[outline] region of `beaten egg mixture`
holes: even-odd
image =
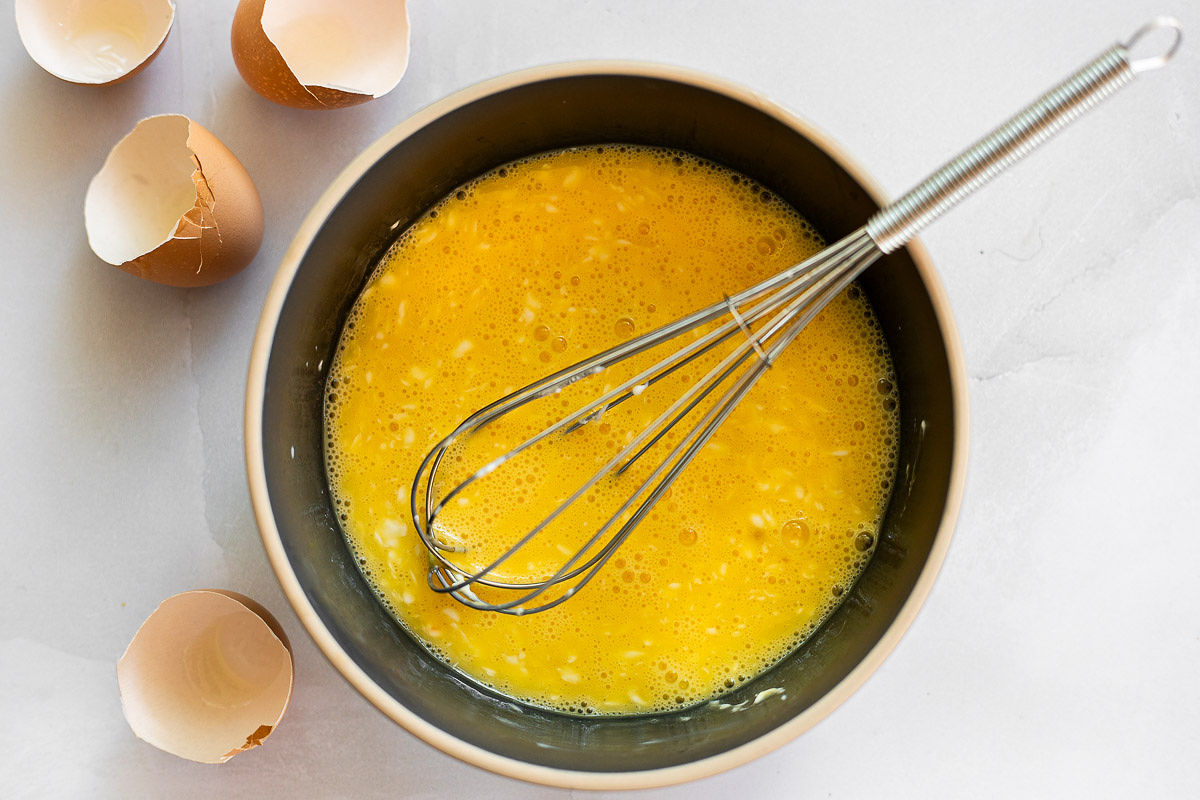
[[[410,489],[420,459],[468,414],[526,383],[740,290],[814,253],[823,245],[811,227],[780,199],[734,172],[677,151],[616,145],[563,150],[506,165],[458,189],[413,224],[383,258],[348,318],[328,380],[326,460],[331,488],[346,537],[381,600],[416,639],[461,673],[510,697],[570,713],[626,714],[678,708],[710,699],[767,669],[803,641],[836,606],[869,559],[891,487],[897,452],[898,411],[890,360],[872,310],[856,286],[839,296],[779,358],[598,576],[565,604],[538,614],[511,616],[469,609],[427,587],[428,556],[409,518]],[[517,476],[469,500],[492,505],[481,519],[445,514],[439,533],[467,545],[467,554],[498,552],[525,529],[507,517],[539,493],[568,494],[597,467],[603,446],[628,440],[637,426],[605,421],[591,426],[530,452]],[[698,365],[669,394],[628,404],[636,422],[639,405],[659,410],[703,372]],[[619,482],[594,488],[601,505],[629,493]],[[544,570],[545,551],[512,569]]]

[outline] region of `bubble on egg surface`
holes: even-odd
[[[113,150],[89,185],[85,200],[85,223],[90,246],[101,259],[132,274],[166,285],[189,287],[214,284],[241,271],[255,258],[263,236],[263,214],[260,196],[245,169],[229,149],[201,125],[182,115],[159,115],[142,120]]]
[[[359,0],[351,4],[334,0],[242,0],[236,10],[231,32],[231,47],[237,68],[248,85],[265,98],[283,105],[308,109],[329,109],[356,105],[388,93],[397,85],[407,68],[409,56],[409,22],[405,0]]]
[[[276,619],[258,603],[238,593],[222,590],[200,590],[181,593],[166,600],[145,620],[116,666],[123,711],[136,736],[169,753],[200,763],[223,763],[240,752],[259,746],[278,724],[288,704],[293,686],[293,658],[287,638]]]
[[[52,75],[73,83],[88,85],[105,85],[125,80],[143,69],[160,51],[171,29],[175,14],[175,3],[171,0],[105,0],[101,2],[80,2],[76,0],[15,0],[15,15],[19,35],[26,50],[36,63]]]

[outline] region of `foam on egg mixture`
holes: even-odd
[[[474,410],[535,379],[744,288],[816,252],[823,245],[810,225],[779,198],[729,169],[667,149],[614,145],[563,150],[508,164],[457,189],[414,223],[382,259],[348,318],[328,379],[325,463],[344,535],[380,599],[417,641],[467,677],[524,702],[572,713],[626,714],[671,709],[710,699],[769,668],[811,634],[839,602],[869,560],[892,484],[897,456],[898,408],[890,357],[869,302],[855,286],[834,300],[778,359],[599,575],[570,601],[545,612],[517,617],[469,609],[427,587],[428,556],[409,518],[409,493],[418,464],[431,447]],[[628,432],[615,421],[566,436],[571,458],[554,446],[532,451],[513,482],[484,489],[473,500],[490,510],[473,525],[448,515],[442,527],[475,553],[499,552],[517,531],[504,527],[534,493],[569,493]],[[596,486],[600,502],[624,497],[629,488],[615,481]],[[698,369],[681,377],[675,394],[701,376]],[[540,569],[537,551],[522,568]],[[636,422],[641,405],[631,402],[627,413]]]

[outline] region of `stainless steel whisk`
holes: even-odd
[[[430,587],[476,609],[519,615],[549,609],[572,597],[597,574],[769,366],[824,307],[881,256],[904,246],[918,231],[1140,73],[1163,66],[1177,51],[1183,37],[1178,21],[1161,16],[1096,58],[949,162],[895,202],[874,214],[863,227],[808,259],[738,293],[525,386],[471,414],[425,456],[413,482],[410,501],[414,525],[431,555],[428,577]],[[637,395],[733,338],[737,344],[571,495],[485,568],[470,572],[447,555],[464,549],[440,540],[434,530],[434,521],[466,488],[496,472],[519,453],[556,434],[566,434],[595,421],[609,409]],[[718,325],[488,463],[440,496],[436,490],[438,471],[450,446],[531,402],[557,395],[568,385],[599,374],[618,363],[721,319]],[[501,579],[495,571],[543,531],[606,476],[622,474],[680,422],[698,410],[721,385],[726,388],[607,521],[548,577],[519,581]],[[1136,58],[1130,54],[1141,40],[1157,29],[1170,29],[1175,38],[1162,54]],[[476,591],[482,586],[487,594],[506,589],[504,602],[485,601]]]

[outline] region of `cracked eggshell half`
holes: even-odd
[[[73,83],[87,85],[107,85],[125,80],[140,71],[154,59],[165,42],[175,17],[174,0],[106,0],[102,2],[81,2],[77,0],[15,0],[15,15],[19,36],[26,50],[36,63],[52,75]]]
[[[229,149],[207,130],[183,115],[161,115],[143,119],[112,151],[88,188],[85,200],[85,223],[90,246],[101,259],[132,274],[166,285],[190,287],[214,284],[241,271],[253,260],[263,237],[263,211],[259,194],[245,169]]]
[[[282,105],[307,109],[329,109],[355,105],[386,94],[398,84],[408,65],[410,29],[405,0],[241,0],[235,14],[230,38],[235,65],[247,83],[262,96]]]
[[[116,666],[123,711],[134,733],[148,743],[177,756],[202,763],[223,763],[238,753],[260,745],[280,721],[292,693],[294,668],[290,644],[276,619],[258,603],[235,592],[211,589],[184,592],[166,599],[141,626]]]

